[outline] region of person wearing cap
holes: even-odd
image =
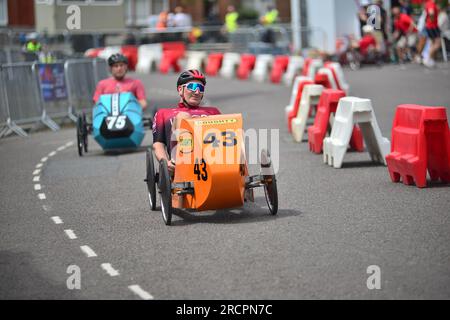
[[[176,130],[180,129],[181,121],[185,119],[200,117],[204,117],[221,114],[219,110],[215,107],[200,106],[205,93],[206,79],[203,73],[197,70],[187,70],[180,74],[177,81],[177,90],[180,98],[178,104],[175,108],[163,109],[159,109],[154,118],[153,125],[153,144],[155,155],[158,161],[167,159],[169,172],[173,174],[175,170],[175,165],[174,160],[171,154],[177,144],[172,137]]]
[[[374,29],[371,25],[366,25],[363,27],[363,31],[364,35],[358,44],[361,55],[365,58],[369,60],[374,60],[370,57],[375,57],[377,50],[377,41],[374,35]]]
[[[146,98],[145,88],[140,80],[126,77],[128,70],[128,60],[123,54],[113,54],[108,60],[112,77],[100,81],[97,86],[93,98],[94,103],[97,103],[101,95],[128,92],[133,93],[144,111],[148,105]]]

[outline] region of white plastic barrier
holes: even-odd
[[[149,73],[153,70],[156,70],[162,58],[163,53],[161,44],[148,44],[139,46],[138,51],[138,62],[136,67],[136,71],[142,73]]]
[[[294,105],[298,92],[298,87],[301,81],[312,81],[310,78],[302,76],[297,76],[294,81],[293,88],[292,86],[291,96],[290,100],[289,105],[286,106],[285,111],[286,119],[288,119],[288,116],[290,112],[294,109]]]
[[[286,71],[284,75],[283,76],[282,80],[285,85],[290,86],[292,83],[294,79],[300,73],[303,68],[304,64],[304,58],[300,56],[291,56],[289,60],[289,63]]]
[[[322,85],[306,85],[303,90],[300,104],[298,112],[296,118],[293,119],[291,123],[292,125],[292,136],[296,142],[301,142],[303,138],[305,131],[309,113],[312,105],[317,105],[324,88]]]
[[[386,138],[382,136],[372,107],[372,103],[370,99],[363,99],[355,97],[345,97],[340,100],[338,106],[333,125],[330,137],[324,139],[323,150],[323,159],[325,163],[336,168],[341,168],[345,154],[352,135],[354,124],[359,124],[369,153],[373,161],[387,165],[385,158],[390,153],[390,141]]]
[[[254,69],[252,73],[252,78],[256,81],[260,82],[264,82],[268,77],[270,73],[270,69],[274,59],[273,55],[267,54],[263,54],[257,56]]]
[[[331,62],[326,64],[326,67],[332,70],[338,82],[337,84],[340,89],[346,92],[346,94],[349,94],[350,88],[350,86],[346,80],[345,77],[341,64],[336,62]]]
[[[323,67],[323,61],[320,59],[313,59],[310,64],[308,68],[306,76],[313,79],[315,78],[315,76],[319,69]]]
[[[193,69],[204,70],[205,60],[206,62],[207,57],[207,53],[203,51],[188,51],[187,54],[187,62],[186,67],[185,69],[189,70]]]
[[[220,76],[224,77],[225,78],[234,78],[236,73],[236,71],[240,63],[241,59],[240,54],[236,53],[231,53],[229,52],[224,54],[223,60],[222,62],[222,66],[219,72]]]
[[[119,46],[112,46],[110,47],[105,47],[100,53],[99,51],[98,57],[106,60],[112,55],[114,54],[121,53],[121,47]]]

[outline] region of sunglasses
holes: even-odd
[[[199,83],[192,82],[184,85],[189,91],[194,92],[198,91],[203,94],[205,91],[205,87],[204,85]]]

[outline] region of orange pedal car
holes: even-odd
[[[198,212],[210,210],[215,210],[242,207],[247,199],[253,201],[253,188],[264,187],[266,200],[271,214],[276,216],[278,209],[278,203],[277,184],[269,152],[262,149],[260,161],[261,173],[255,176],[249,176],[245,153],[242,114],[231,114],[197,118],[182,120],[180,128],[176,135],[176,153],[171,155],[175,165],[175,175],[171,177],[168,170],[167,161],[163,159],[159,164],[159,171],[155,166],[155,157],[152,150],[148,150],[146,156],[147,175],[145,180],[148,188],[148,194],[151,210],[156,211],[156,195],[159,191],[163,219],[166,225],[171,225],[173,209],[190,209]]]

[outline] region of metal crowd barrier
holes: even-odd
[[[106,61],[99,59],[83,59],[81,60],[69,60],[64,63],[60,62],[49,64],[42,64],[35,62],[24,62],[0,65],[0,138],[12,132],[24,137],[28,135],[23,129],[34,125],[41,122],[55,132],[61,128],[53,120],[69,117],[76,122],[76,115],[80,110],[93,107],[92,99],[97,82],[108,77],[108,71]]]

